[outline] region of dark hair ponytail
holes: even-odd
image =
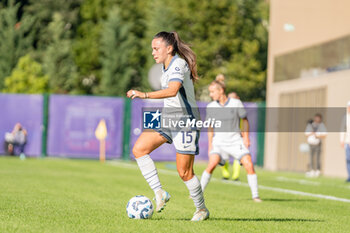
[[[173,54],[173,56],[177,53],[186,61],[189,66],[191,73],[192,79],[195,81],[199,79],[197,72],[196,56],[195,54],[187,43],[183,42],[180,38],[177,32],[167,32],[163,31],[158,33],[153,37],[156,38],[161,38],[165,41],[167,45],[171,45],[173,48],[172,56]]]

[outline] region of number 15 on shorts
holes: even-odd
[[[184,132],[186,131],[181,131],[182,135],[182,143],[185,144],[192,143],[193,138],[192,135],[192,131],[188,131]]]

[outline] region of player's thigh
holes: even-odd
[[[176,160],[177,170],[181,178],[185,181],[189,180],[193,177],[194,173],[193,169],[194,159],[195,155],[189,154],[176,153]]]
[[[146,132],[142,132],[141,134],[135,143],[133,149],[133,153],[136,158],[142,157],[143,155],[151,153],[154,150],[164,143],[168,140],[162,136],[162,135],[155,131],[148,131]]]

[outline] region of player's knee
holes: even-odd
[[[193,171],[190,169],[178,169],[178,173],[181,179],[184,181],[190,180],[193,176]]]
[[[241,162],[246,170],[248,174],[253,174],[255,173],[254,168],[254,166],[251,160],[251,157],[249,156],[244,156],[241,161]]]
[[[136,158],[140,157],[146,154],[147,154],[147,152],[144,147],[140,146],[139,144],[135,144],[132,150],[132,152]]]

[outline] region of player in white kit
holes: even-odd
[[[163,64],[163,73],[161,78],[162,90],[147,93],[134,90],[129,90],[126,96],[130,98],[153,99],[164,99],[164,106],[162,114],[165,112],[174,110],[178,114],[191,118],[199,119],[199,112],[195,100],[193,82],[198,79],[196,64],[196,56],[189,46],[183,42],[181,40],[176,32],[160,32],[152,39],[152,54],[156,62]],[[155,165],[149,154],[164,143],[174,143],[176,150],[176,159],[177,171],[189,190],[192,199],[196,208],[192,221],[201,221],[209,218],[209,212],[205,205],[203,194],[199,180],[195,175],[193,169],[194,157],[199,151],[198,147],[199,133],[196,129],[184,130],[173,130],[164,127],[155,131],[148,132],[144,131],[137,140],[132,150],[142,174],[154,192],[156,201],[156,211],[159,212],[164,209],[165,203],[169,201],[170,197],[169,193],[162,189],[162,188]]]
[[[207,167],[203,173],[201,179],[202,190],[204,191],[208,183],[215,168],[219,164],[223,166],[230,156],[231,156],[240,161],[246,170],[247,172],[248,183],[252,193],[252,197],[255,202],[261,202],[258,192],[258,187],[257,178],[248,148],[244,145],[249,145],[248,125],[247,114],[241,101],[237,99],[228,98],[225,93],[225,84],[219,81],[213,81],[209,87],[210,96],[214,101],[208,104],[207,109],[207,118],[214,118],[222,122],[222,128],[210,128],[208,131],[208,146],[209,162]],[[240,117],[242,118],[244,131],[242,132],[243,138],[242,138],[239,126]]]

